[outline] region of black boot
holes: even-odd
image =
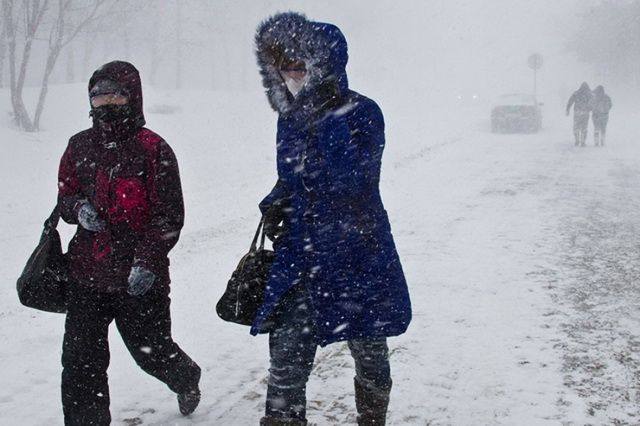
[[[367,389],[358,382],[357,378],[354,380],[356,405],[358,413],[357,421],[359,426],[384,426],[386,422],[386,415],[389,402],[391,386],[387,389]]]
[[[264,416],[260,421],[260,426],[307,426],[307,419],[280,418],[268,416]]]
[[[111,419],[108,407],[105,411],[103,407],[97,409],[94,405],[90,407],[86,407],[73,411],[63,408],[64,414],[64,422],[65,426],[109,426],[111,423]]]
[[[183,393],[178,394],[177,399],[178,399],[179,409],[182,415],[187,416],[194,412],[198,405],[201,397],[201,393],[198,387],[194,389]]]

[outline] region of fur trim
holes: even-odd
[[[341,32],[333,25],[313,22],[308,20],[305,15],[293,12],[278,13],[261,23],[257,31],[255,39],[257,61],[265,90],[271,106],[276,111],[280,113],[286,113],[292,110],[295,100],[291,95],[280,75],[278,68],[278,61],[284,55],[290,59],[301,60],[305,61],[309,77],[309,82],[297,98],[304,97],[305,92],[311,91],[326,79],[331,78],[343,81],[342,85],[346,87],[346,79],[345,68],[347,60],[347,48],[345,39]]]

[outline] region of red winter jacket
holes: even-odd
[[[178,240],[185,216],[177,161],[169,145],[158,135],[144,127],[141,84],[138,72],[132,65],[124,62],[112,62],[99,69],[90,80],[90,89],[97,80],[107,78],[118,82],[128,89],[133,116],[117,134],[103,131],[95,119],[93,127],[71,137],[59,167],[58,200],[62,217],[67,223],[78,224],[77,211],[81,201],[86,200],[93,205],[107,225],[103,232],[91,232],[79,226],[69,246],[71,277],[81,285],[88,285],[104,291],[118,291],[126,288],[128,275],[133,264],[143,266],[155,273],[158,281],[155,285],[164,286],[168,292],[169,276],[168,253]]]

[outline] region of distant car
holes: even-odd
[[[511,132],[516,133],[536,133],[542,128],[542,115],[540,107],[543,103],[538,103],[536,99],[533,95],[521,94],[507,94],[499,97],[491,112],[491,128],[493,133]]]

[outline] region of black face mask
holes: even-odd
[[[105,105],[91,109],[90,115],[99,122],[102,122],[117,125],[133,119],[132,108],[127,104],[125,105]]]

